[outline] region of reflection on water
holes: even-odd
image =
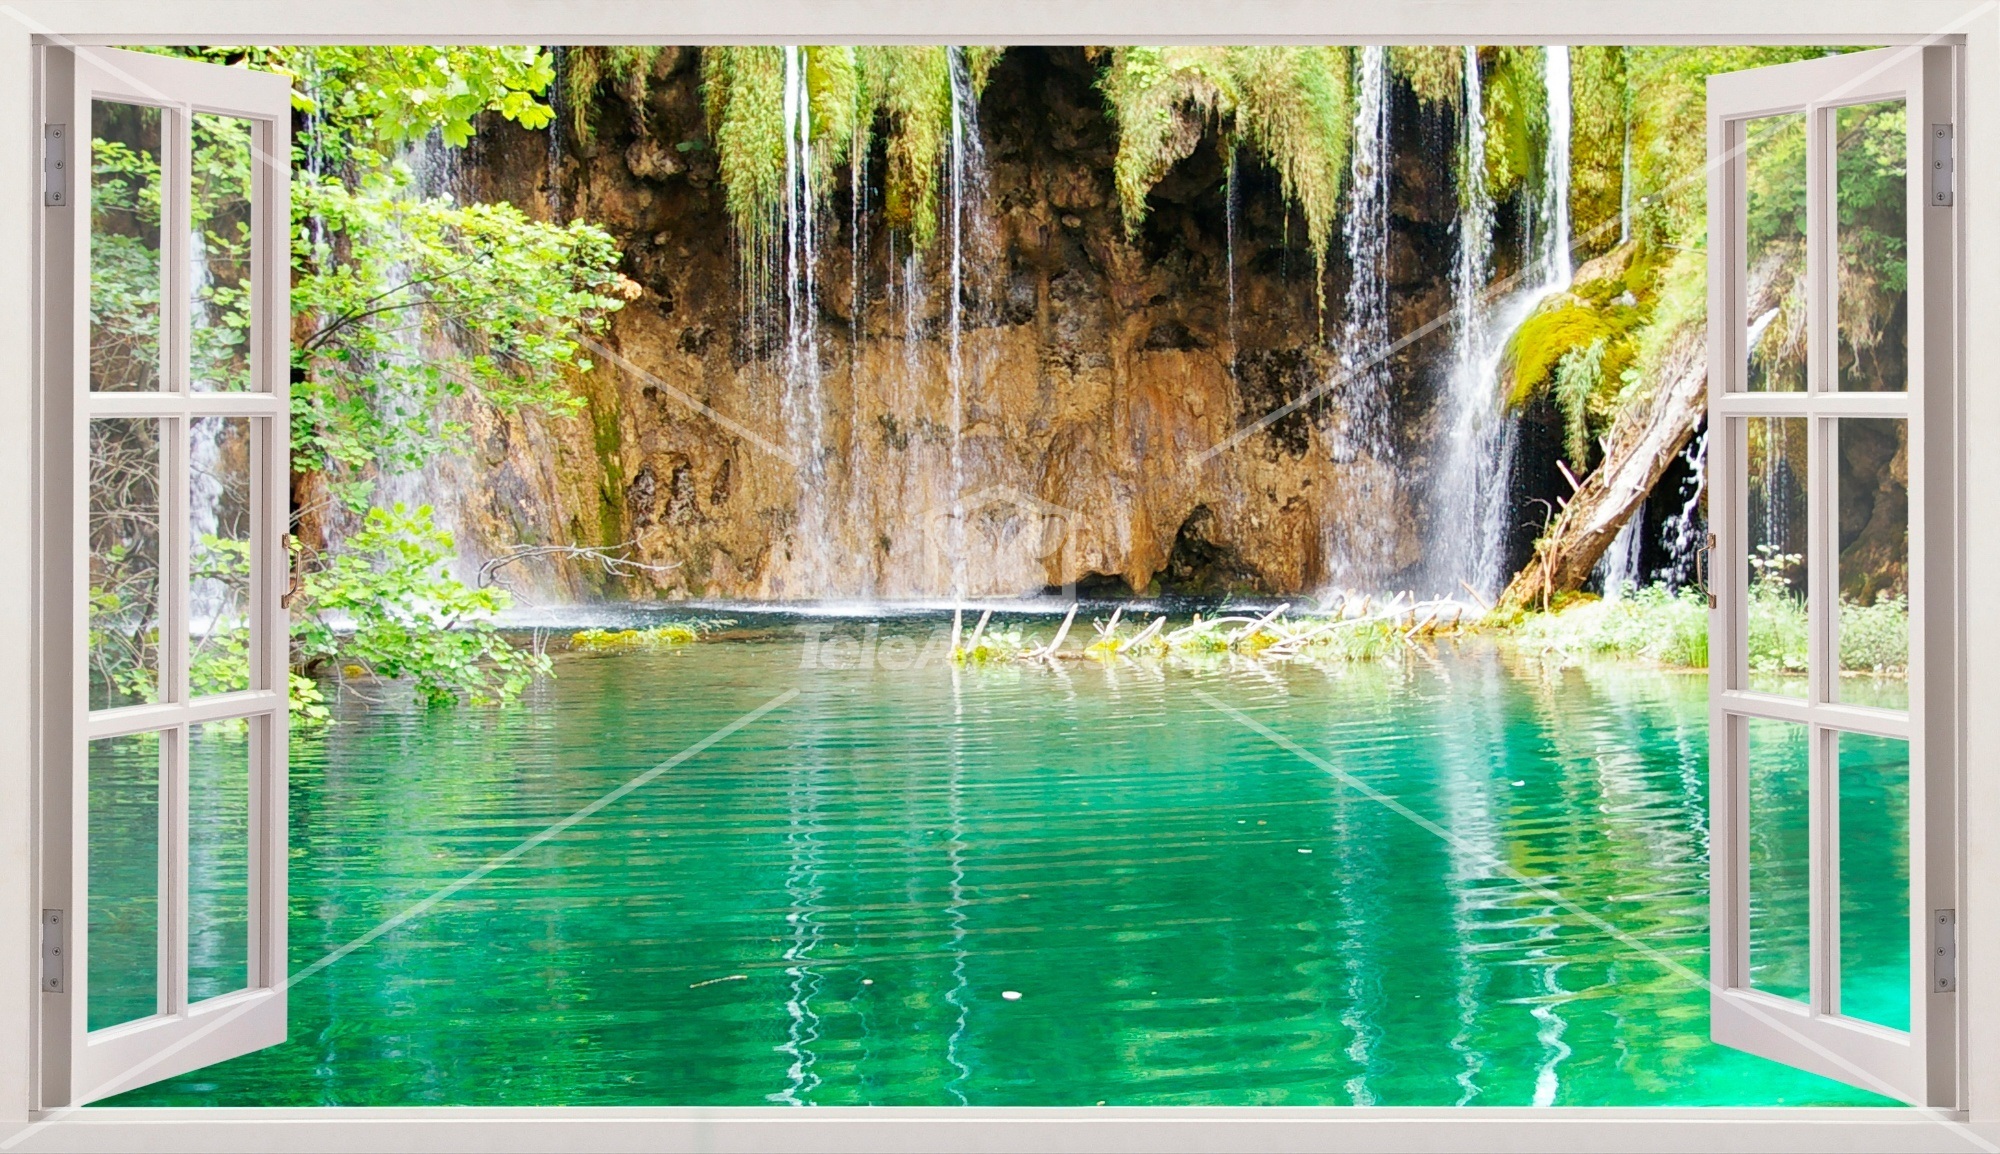
[[[789,688],[799,696],[297,985],[288,1044],[129,1095],[120,1104],[1241,1104],[1526,1105],[1853,1103],[1878,1099],[1708,1043],[1707,995],[1645,950],[1706,974],[1705,694],[1700,677],[1634,670],[1541,670],[1480,646],[1399,667],[1005,667],[958,669],[922,658],[932,624],[918,619],[813,650],[784,628],[652,654],[558,658],[559,677],[515,711],[353,710],[327,737],[299,739],[293,758],[292,964],[305,965]],[[1449,832],[1444,840],[1203,702],[1198,689],[1242,710]],[[1624,941],[1516,883],[1501,862],[1619,927]],[[900,630],[915,658],[886,669],[870,655]]]

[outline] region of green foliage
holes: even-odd
[[[1447,109],[1455,114],[1464,105],[1465,89],[1464,69],[1466,50],[1458,46],[1400,45],[1389,47],[1388,62],[1391,74],[1407,83],[1420,103],[1427,108]]]
[[[1555,367],[1551,390],[1553,398],[1564,416],[1564,447],[1569,460],[1581,467],[1589,459],[1594,405],[1606,377],[1605,366],[1608,336],[1599,336],[1586,345],[1573,346],[1564,354]]]
[[[318,130],[298,145],[316,147],[320,163],[369,167],[385,161],[402,147],[438,131],[448,146],[461,147],[472,137],[476,117],[490,111],[532,129],[551,124],[554,111],[540,99],[554,79],[553,57],[548,50],[530,46],[488,45],[294,45],[205,47],[158,51],[284,74],[293,80],[293,108],[309,116]]]
[[[514,648],[492,625],[491,616],[509,605],[503,590],[469,588],[449,573],[454,544],[450,535],[436,527],[429,506],[412,509],[400,504],[369,510],[360,528],[323,567],[303,575],[293,623],[293,660],[303,673],[334,666],[356,666],[367,676],[412,679],[418,699],[431,706],[504,702],[517,696],[537,674],[547,671],[547,658]]]
[[[293,448],[295,468],[326,471],[331,489],[354,509],[366,506],[373,472],[417,469],[463,432],[436,420],[441,400],[473,391],[503,412],[530,409],[566,413],[581,407],[568,375],[591,368],[576,335],[603,330],[608,314],[623,304],[615,244],[603,230],[582,220],[565,226],[533,221],[508,203],[460,205],[448,199],[410,196],[408,170],[394,166],[363,175],[355,184],[303,175],[294,181],[294,203],[315,225],[295,234],[294,308],[314,326],[294,347],[294,364],[302,378],[293,388]]]
[[[1339,218],[1340,196],[1347,171],[1353,128],[1351,58],[1347,48],[1282,46],[1222,47],[1185,46],[1168,48],[1116,48],[1098,83],[1120,132],[1114,175],[1127,230],[1135,233],[1145,217],[1147,192],[1177,163],[1191,153],[1212,121],[1220,126],[1232,148],[1239,142],[1277,174],[1284,199],[1304,214],[1309,245],[1322,272]]]

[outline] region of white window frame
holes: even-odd
[[[1956,124],[1954,48],[1891,48],[1716,75],[1708,83],[1708,154],[1729,159],[1709,169],[1710,318],[1710,525],[1716,539],[1711,586],[1719,605],[1711,615],[1711,1029],[1716,1041],[1912,1102],[1956,1106],[1957,988],[1931,989],[1931,946],[1955,939],[1958,834],[1955,825],[1956,710],[1951,692],[1929,700],[1929,685],[1953,686],[1958,657],[1951,585],[1959,519],[1950,478],[1957,467],[1952,402],[1957,365],[1955,296],[1958,204],[1931,204],[1930,127]],[[1835,377],[1834,188],[1833,115],[1841,107],[1892,99],[1906,106],[1910,164],[1907,174],[1909,359],[1906,392],[1841,391]],[[1909,750],[1911,1030],[1894,1030],[1840,1016],[1837,766],[1833,743],[1842,732],[1904,740]],[[1837,424],[1856,417],[1905,421],[1909,458],[1909,706],[1897,711],[1842,703],[1838,691]],[[1803,115],[1806,134],[1808,380],[1802,392],[1748,390],[1745,125],[1764,116]],[[1807,423],[1809,673],[1802,697],[1757,691],[1748,677],[1747,427],[1758,418],[1802,419]],[[1808,733],[1810,997],[1799,1002],[1756,990],[1750,981],[1750,802],[1747,726],[1757,718],[1798,725]]]
[[[18,1149],[123,1149],[168,1143],[212,1149],[261,1149],[309,1144],[348,1149],[406,1147],[419,1124],[424,1144],[506,1151],[607,1145],[894,1148],[1142,1146],[1153,1149],[1268,1149],[1280,1144],[1403,1149],[1530,1147],[1553,1150],[1624,1148],[1979,1149],[1964,1126],[2000,1135],[2000,890],[1961,885],[1959,920],[1961,1019],[1957,1110],[1416,1109],[995,1110],[570,1109],[494,1110],[136,1110],[36,1111],[32,1054],[40,1012],[34,990],[38,907],[33,817],[46,738],[36,712],[48,669],[31,605],[48,575],[34,569],[41,526],[29,501],[0,502],[0,880],[0,1100],[0,1141]],[[149,44],[456,42],[729,44],[930,42],[1020,44],[1209,42],[1950,44],[1964,53],[1963,108],[2000,110],[2000,8],[1973,0],[1624,0],[1616,4],[1527,5],[1500,0],[1443,5],[1416,0],[1330,0],[1317,4],[1045,4],[1003,0],[933,0],[921,5],[830,5],[821,0],[742,0],[726,6],[643,0],[608,5],[382,0],[264,0],[256,5],[213,0],[17,0],[0,11],[0,155],[21,159],[0,165],[0,492],[37,492],[39,407],[34,396],[32,222],[39,199],[39,138],[31,80],[34,43]],[[2000,217],[1968,190],[2000,187],[2000,115],[1958,116],[1963,315],[2000,318]],[[1949,593],[1964,613],[1956,691],[1959,701],[2000,701],[2000,616],[1987,606],[2000,605],[2000,517],[1965,517],[1962,551]],[[1968,324],[1951,403],[1961,411],[1959,493],[2000,494],[2000,452],[1963,453],[1963,445],[2000,445],[2000,323]],[[1962,710],[1957,771],[1966,825],[1959,879],[2000,877],[2000,709]]]

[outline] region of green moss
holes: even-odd
[[[1617,331],[1599,310],[1568,296],[1550,302],[1526,319],[1509,338],[1502,355],[1500,382],[1507,405],[1516,409],[1539,395],[1549,385],[1559,363],[1567,354],[1612,336]]]

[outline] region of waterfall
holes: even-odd
[[[1389,372],[1383,359],[1389,346],[1387,263],[1390,214],[1390,78],[1384,46],[1363,47],[1358,66],[1349,198],[1342,233],[1351,268],[1341,342],[1336,426],[1328,437],[1333,460],[1371,470],[1360,483],[1362,494],[1378,503],[1389,495],[1374,491],[1394,453],[1388,409]],[[1386,579],[1395,538],[1379,516],[1329,509],[1332,516],[1323,533],[1324,570],[1338,586],[1371,585]],[[1381,488],[1393,485],[1393,478],[1384,474]]]
[[[817,286],[819,227],[816,189],[813,182],[811,111],[803,49],[786,45],[783,114],[785,137],[785,191],[782,203],[782,267],[786,321],[782,413],[790,449],[797,464],[796,518],[792,530],[792,578],[808,592],[821,595],[829,588],[824,428],[825,412],[819,341]]]
[[[1433,478],[1430,555],[1425,574],[1435,593],[1454,595],[1463,585],[1490,599],[1505,579],[1510,484],[1519,423],[1502,409],[1497,386],[1499,362],[1507,338],[1546,296],[1567,286],[1572,275],[1568,205],[1570,102],[1568,49],[1549,48],[1544,71],[1551,137],[1545,152],[1541,194],[1535,207],[1544,219],[1539,230],[1529,220],[1529,264],[1511,292],[1489,300],[1495,207],[1484,174],[1486,135],[1477,48],[1466,47],[1458,250],[1454,270],[1454,353],[1442,407],[1445,432],[1442,456]]]
[[[1623,128],[1620,186],[1620,225],[1619,244],[1623,244],[1631,240],[1632,220],[1632,145],[1630,120],[1627,116]]]
[[[961,48],[949,48],[951,111],[947,183],[949,226],[948,372],[950,401],[950,478],[952,597],[956,600],[965,597],[968,587],[965,511],[962,506],[965,493],[964,424],[967,375],[964,351],[966,254],[970,230],[978,224],[977,211],[983,207],[985,157],[977,128],[977,105]]]
[[[1360,453],[1378,457],[1387,451],[1388,415],[1386,409],[1387,369],[1381,360],[1389,342],[1387,308],[1387,255],[1389,224],[1389,78],[1384,47],[1364,47],[1359,68],[1349,207],[1344,222],[1344,238],[1351,265],[1341,357],[1345,379],[1340,395],[1344,421],[1343,435],[1336,438],[1336,455],[1347,460]]]
[[[1709,432],[1705,425],[1683,450],[1682,459],[1687,463],[1688,473],[1681,486],[1682,505],[1662,526],[1661,536],[1669,562],[1654,575],[1676,589],[1691,583],[1694,577],[1696,552],[1701,548],[1706,532],[1704,511],[1706,448]]]
[[[1624,524],[1600,560],[1597,570],[1605,600],[1618,600],[1638,587],[1641,579],[1640,569],[1643,538],[1644,511],[1643,504]]]
[[[1573,277],[1572,239],[1569,202],[1572,119],[1570,54],[1567,46],[1553,46],[1546,49],[1545,68],[1549,134],[1544,156],[1543,214],[1552,223],[1547,233],[1542,290],[1546,292],[1568,287]]]

